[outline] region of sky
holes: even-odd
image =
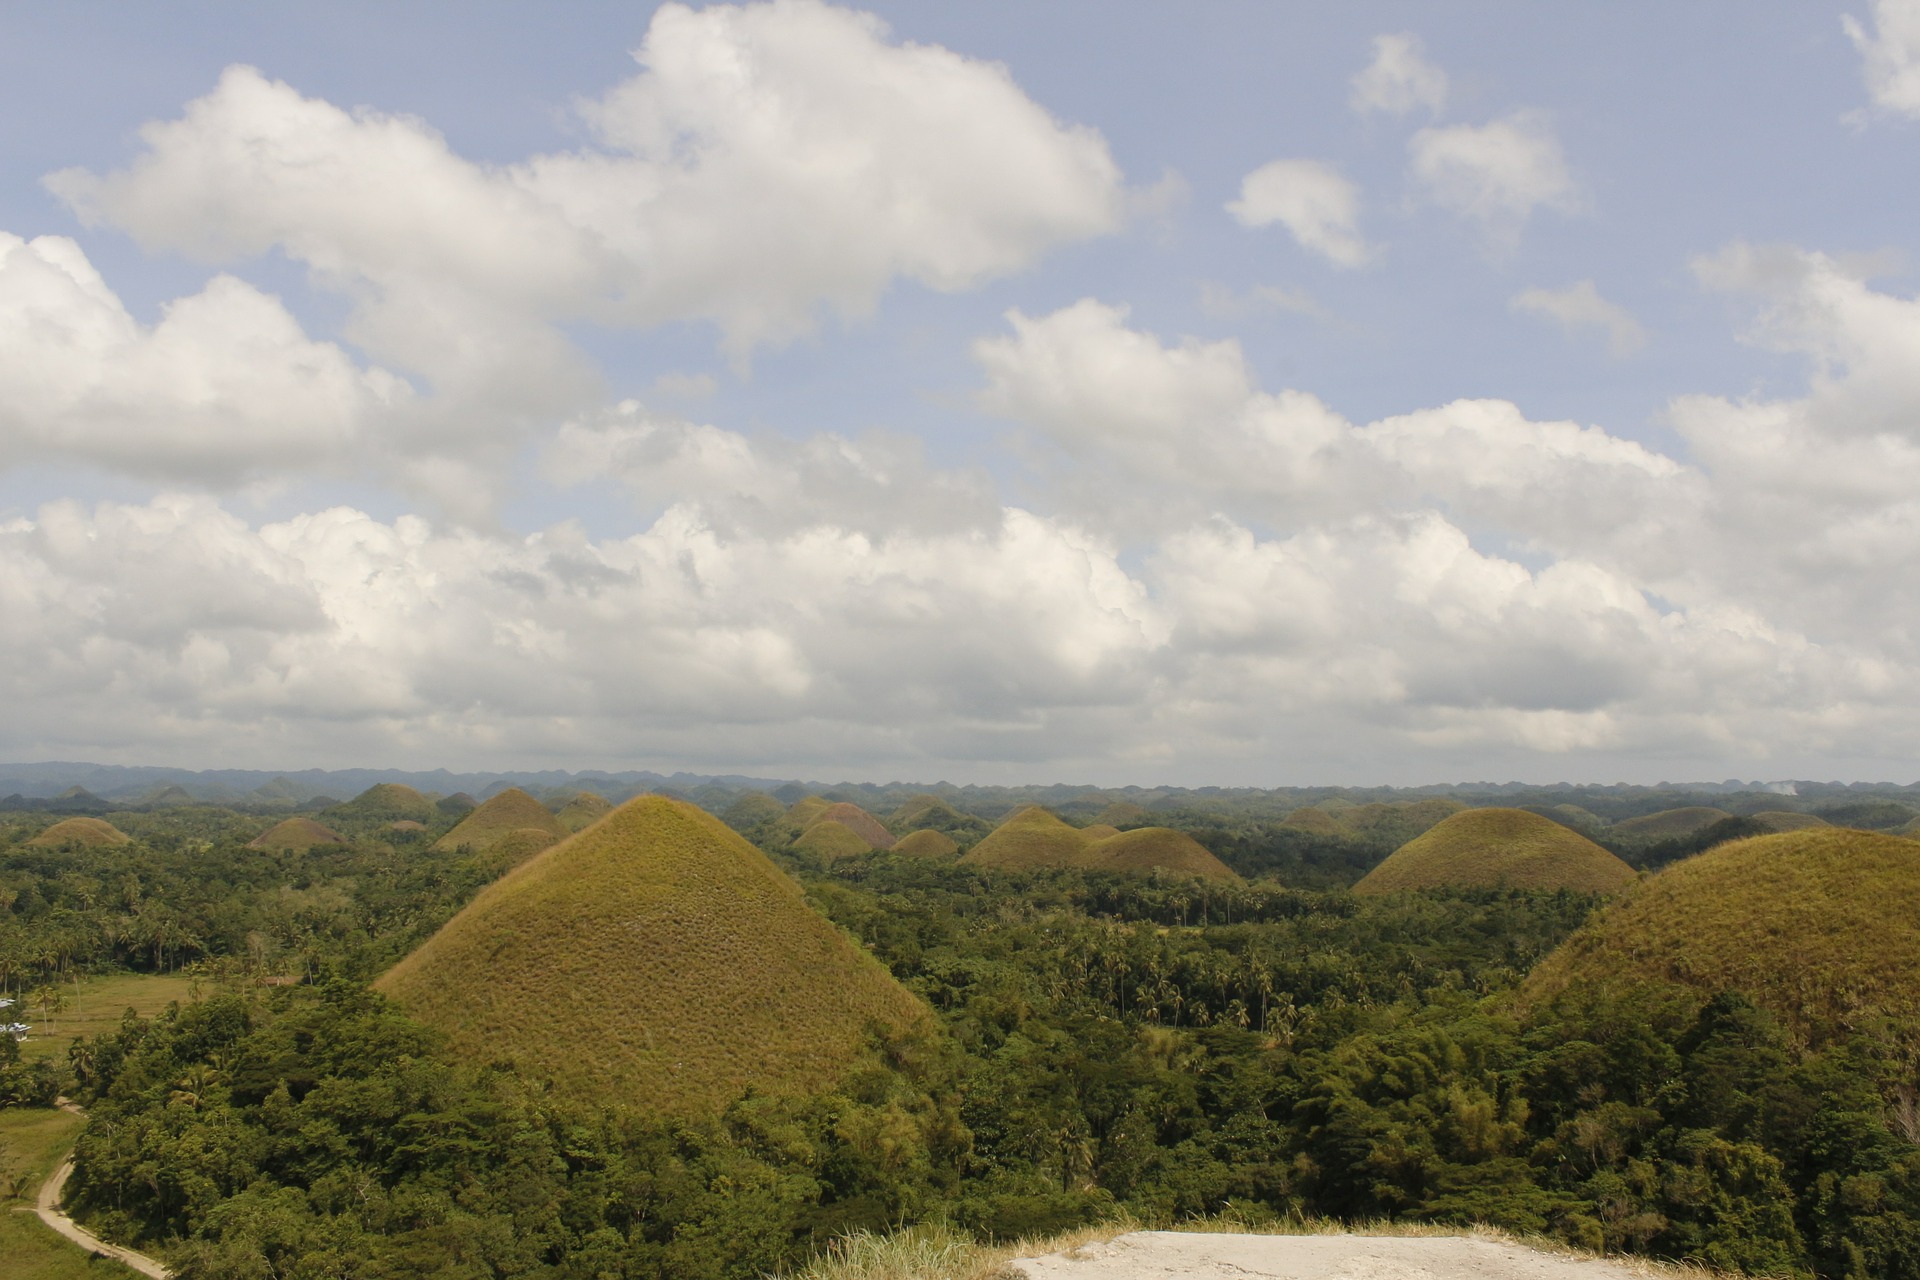
[[[7,5],[0,55],[0,757],[224,767],[650,768],[873,780],[1254,785],[1920,777],[1920,285],[1920,0],[1701,4],[899,3]]]

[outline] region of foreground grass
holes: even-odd
[[[1607,1262],[1655,1280],[1722,1280],[1727,1274],[1690,1264],[1673,1264],[1619,1255],[1605,1256],[1581,1252],[1551,1239],[1519,1236],[1490,1227],[1394,1222],[1344,1223],[1321,1219],[1281,1219],[1257,1222],[1231,1217],[1186,1221],[1167,1228],[1150,1226],[1125,1217],[1059,1235],[985,1245],[942,1225],[918,1227],[887,1235],[863,1231],[841,1238],[803,1270],[785,1280],[1008,1280],[1021,1274],[1009,1265],[1015,1260],[1077,1250],[1136,1231],[1162,1229],[1195,1233],[1279,1235],[1350,1235],[1392,1237],[1466,1237],[1525,1247],[1565,1258]]]
[[[184,974],[155,975],[117,974],[60,985],[68,1006],[47,1020],[36,1007],[8,1010],[33,1026],[33,1033],[20,1045],[23,1061],[51,1060],[65,1062],[69,1046],[79,1037],[92,1037],[117,1029],[126,1010],[131,1007],[144,1018],[155,1015],[176,1001],[183,1005],[191,1001],[193,980]]]
[[[10,1280],[120,1280],[135,1274],[117,1262],[95,1257],[55,1233],[30,1212],[41,1183],[71,1147],[85,1123],[85,1118],[65,1111],[19,1108],[0,1109],[0,1271]]]

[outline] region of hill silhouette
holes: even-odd
[[[1518,995],[1523,1009],[1576,987],[1588,993],[1644,983],[1682,990],[1700,1005],[1722,990],[1738,990],[1771,1012],[1801,1040],[1819,1042],[1886,1016],[1911,1044],[1920,1044],[1920,915],[1912,906],[1920,896],[1920,843],[1886,834],[1826,826],[1725,843],[1653,875],[1566,941],[1530,974]]]
[[[568,832],[578,832],[612,810],[613,805],[603,797],[594,792],[580,791],[555,813],[556,821]]]
[[[959,845],[942,832],[927,827],[910,832],[899,839],[893,847],[892,852],[900,856],[942,859],[955,857],[960,851]]]
[[[347,843],[346,837],[313,819],[295,816],[280,823],[249,843],[247,848],[303,852],[316,846]]]
[[[1788,811],[1763,811],[1752,815],[1752,820],[1767,826],[1777,833],[1782,832],[1824,827],[1830,825],[1826,820],[1812,814]]]
[[[470,794],[463,792],[457,792],[442,798],[435,802],[435,808],[440,814],[448,816],[461,816],[478,807],[479,802]]]
[[[533,830],[546,833],[550,843],[571,834],[548,809],[528,793],[518,788],[507,788],[477,807],[431,846],[434,850],[451,851],[466,848],[479,852],[487,851],[511,833]]]
[[[1380,894],[1409,890],[1450,887],[1568,889],[1586,892],[1618,892],[1635,883],[1636,871],[1612,854],[1570,828],[1538,814],[1519,809],[1487,808],[1458,812],[1403,845],[1353,887],[1356,894]]]
[[[541,852],[485,889],[442,929],[375,983],[409,1012],[446,1033],[454,1051],[481,1060],[512,1060],[527,1077],[551,1077],[557,1093],[596,1103],[633,1105],[671,1114],[713,1113],[749,1088],[790,1096],[832,1086],[861,1053],[869,1025],[924,1026],[925,1007],[806,903],[799,887],[738,834],[693,805],[648,794],[629,801],[593,827]]]
[[[327,816],[350,820],[355,819],[380,822],[408,819],[425,822],[432,822],[440,814],[433,802],[412,787],[395,783],[381,783],[370,787],[351,800],[326,811]]]
[[[1708,806],[1691,806],[1658,812],[1617,822],[1611,829],[1614,833],[1639,839],[1663,839],[1687,836],[1734,815],[1724,810]]]
[[[68,818],[54,824],[24,843],[30,847],[47,848],[113,847],[132,843],[131,838],[103,818],[83,817]]]
[[[1015,870],[1055,867],[1147,873],[1156,870],[1220,880],[1239,880],[1238,876],[1203,847],[1183,833],[1162,827],[1146,827],[1109,835],[1073,828],[1048,810],[1034,804],[1016,811],[961,859],[963,864]]]
[[[858,805],[846,802],[838,802],[822,811],[817,821],[832,821],[840,823],[856,833],[873,849],[892,848],[895,838],[879,820]]]
[[[828,861],[864,855],[874,851],[874,847],[868,839],[839,820],[833,819],[822,819],[813,823],[790,845],[793,850],[812,854]]]
[[[1149,811],[1140,805],[1127,801],[1115,801],[1106,806],[1094,819],[1094,824],[1110,826],[1119,829],[1148,822],[1151,816]]]

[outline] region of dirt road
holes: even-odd
[[[1620,1261],[1589,1259],[1540,1251],[1505,1241],[1470,1236],[1276,1235],[1149,1232],[1132,1233],[1063,1253],[1017,1260],[1010,1265],[1031,1280],[1314,1280],[1640,1280],[1667,1273],[1653,1267]]]
[[[141,1253],[105,1242],[76,1223],[58,1208],[64,1187],[73,1170],[73,1159],[70,1153],[40,1187],[34,1211],[41,1220],[58,1233],[91,1253],[113,1259],[154,1280],[168,1280],[171,1272],[155,1259]],[[62,1098],[59,1103],[63,1109],[80,1115],[80,1108]]]

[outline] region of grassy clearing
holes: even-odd
[[[418,1017],[448,1034],[454,1052],[481,1061],[508,1060],[573,1097],[690,1115],[723,1106],[750,1085],[770,1093],[807,1093],[833,1084],[860,1053],[871,1021],[918,1027],[927,1016],[924,1006],[807,904],[798,886],[738,835],[695,806],[646,795],[625,804],[591,828],[529,859],[490,886],[443,928],[375,984]]]
[[[564,839],[570,832],[555,815],[530,794],[518,788],[509,788],[493,797],[472,811],[432,846],[436,850],[453,851],[465,848],[482,853],[511,836],[530,831],[544,832],[554,840]]]
[[[33,1032],[20,1046],[23,1060],[65,1060],[69,1046],[78,1038],[95,1036],[118,1028],[125,1011],[130,1007],[144,1017],[163,1011],[170,1002],[189,1003],[193,997],[194,979],[184,975],[117,974],[60,985],[67,1007],[54,1013],[50,1021],[42,1016],[38,1006],[29,1006],[19,1019],[33,1025]]]
[[[57,1110],[10,1108],[0,1111],[0,1268],[10,1280],[104,1280],[135,1275],[117,1262],[96,1258],[57,1235],[29,1212],[40,1185],[69,1150],[85,1123],[84,1117]]]
[[[1920,1023],[1920,918],[1912,905],[1920,896],[1920,842],[1880,833],[1826,827],[1733,841],[1664,869],[1570,938],[1532,972],[1518,994],[1523,1005],[1551,999],[1569,989],[1604,990],[1632,983],[1663,983],[1693,990],[1702,1003],[1717,990],[1738,989],[1769,1010],[1801,1039],[1816,1042],[1885,1017],[1910,1028]]]
[[[1458,812],[1406,843],[1354,886],[1356,894],[1378,894],[1442,887],[1503,888],[1611,893],[1622,891],[1635,883],[1638,873],[1617,857],[1568,827],[1540,815],[1519,809],[1487,808]]]
[[[1013,813],[995,831],[966,854],[963,863],[1003,869],[1027,869],[1053,867],[1145,873],[1157,870],[1221,881],[1238,881],[1240,877],[1186,834],[1165,827],[1141,827],[1113,834],[1108,826],[1077,830],[1041,806],[1028,806]]]
[[[39,834],[25,842],[30,847],[58,848],[83,847],[110,847],[131,843],[131,838],[111,823],[95,817],[73,817],[54,823]]]
[[[1646,1277],[1676,1280],[1719,1280],[1725,1274],[1698,1266],[1615,1255],[1605,1256],[1578,1251],[1549,1238],[1521,1236],[1481,1225],[1457,1226],[1402,1222],[1343,1223],[1322,1219],[1285,1218],[1254,1222],[1227,1216],[1153,1227],[1125,1217],[1059,1235],[1000,1243],[981,1243],[943,1226],[921,1226],[886,1235],[861,1231],[839,1239],[789,1280],[1009,1280],[1022,1274],[1009,1265],[1015,1260],[1077,1251],[1139,1230],[1170,1230],[1195,1234],[1316,1235],[1346,1235],[1411,1238],[1469,1238],[1529,1248],[1560,1258],[1607,1262]]]

